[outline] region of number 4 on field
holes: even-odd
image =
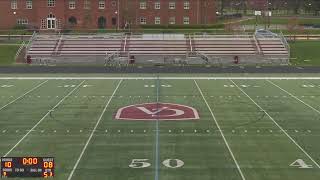
[[[297,159],[297,160],[290,164],[290,166],[294,167],[305,168],[313,168],[312,165],[308,165],[301,159]]]

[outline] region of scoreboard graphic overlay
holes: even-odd
[[[54,177],[54,168],[55,166],[53,157],[1,157],[1,176],[2,178],[7,177],[41,177],[45,178]]]

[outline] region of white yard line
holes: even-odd
[[[155,157],[156,155],[155,162],[155,180],[159,180],[159,119],[157,116],[156,123],[155,135],[156,141],[155,147],[156,145],[155,150],[156,148]],[[159,98],[160,84],[159,79],[157,79],[156,92],[157,109],[158,111],[159,109],[158,105],[159,103]]]
[[[48,80],[45,81],[39,84],[23,94],[17,98],[11,101],[0,108],[0,111],[8,106],[13,103],[20,99],[31,92],[38,88],[48,81]]]
[[[63,98],[50,110],[29,130],[31,131],[28,131],[14,146],[2,157],[5,157],[11,153],[11,151],[13,151],[27,136],[42,122],[50,113],[50,112],[56,108],[68,97],[77,89],[86,81],[84,80],[78,85]]]
[[[306,106],[310,108],[319,114],[320,114],[320,111],[310,105],[297,97],[298,96],[295,96],[289,92],[282,88],[276,84],[269,80],[266,80],[273,85],[289,95],[298,101],[302,103]]]
[[[175,77],[169,76],[171,77],[162,76],[164,77],[159,77],[159,79],[168,80],[220,80],[227,80],[231,79],[238,80],[320,80],[320,77],[202,77],[194,77],[190,76],[186,77]],[[88,77],[84,76],[86,77],[0,77],[0,80],[52,80],[154,80],[158,78],[156,77],[150,77],[152,76],[144,77],[141,76],[137,77],[98,77],[100,76],[92,77]]]
[[[245,178],[239,165],[229,145],[224,135],[222,130],[221,129],[219,124],[210,106],[204,96],[202,91],[196,81],[195,79],[194,82],[204,101],[207,106],[207,108],[208,108],[215,123],[218,128],[221,135],[228,149],[230,154],[232,157],[235,164],[236,165],[239,172],[242,178],[242,180],[245,180]]]
[[[262,111],[266,114],[269,118],[283,133],[298,147],[312,162],[319,168],[320,168],[320,165],[305,151],[291,136],[276,122],[273,117],[271,117],[269,113],[253,100],[244,90],[237,85],[234,81],[230,79],[231,82],[245,95]]]
[[[79,163],[82,158],[82,157],[88,146],[92,138],[94,133],[100,122],[102,118],[110,103],[118,89],[123,80],[121,79],[116,87],[108,101],[105,106],[102,112],[99,117],[97,122],[94,127],[94,128],[89,137],[78,158],[73,168],[68,177],[68,180],[71,180],[76,169]]]

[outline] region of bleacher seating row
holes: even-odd
[[[201,53],[209,57],[224,57],[228,56],[232,57],[237,56],[257,56],[261,57],[266,56],[271,57],[289,57],[288,50],[279,37],[268,38],[262,37],[256,37],[255,35],[235,36],[229,36],[209,35],[203,36],[199,35],[188,36],[184,35],[180,35],[175,38],[163,35],[151,36],[124,35],[111,37],[109,36],[90,36],[52,35],[36,35],[25,53],[33,58],[50,57],[60,58],[67,57],[91,56],[94,57],[104,57],[109,54],[118,53],[125,56],[133,56],[137,57],[146,56],[152,57],[153,56],[177,56],[186,57],[193,52]]]

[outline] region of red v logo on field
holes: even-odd
[[[199,119],[199,115],[196,109],[193,108],[188,106],[178,104],[166,103],[146,103],[144,104],[137,104],[124,107],[119,109],[116,114],[115,119],[122,120],[192,120]]]
[[[155,111],[151,111],[147,109],[148,108],[143,107],[139,106],[141,107],[137,107],[137,108],[146,113],[149,115],[160,117],[166,117],[175,116],[179,116],[184,114],[184,111],[179,109],[175,109],[167,107],[162,107],[158,109],[151,109]],[[166,111],[171,111],[166,113],[165,113]]]
[[[168,108],[169,107],[162,107],[158,109],[151,109],[156,111],[151,111],[145,107],[141,106],[139,107],[137,107],[137,108],[146,113],[150,115],[157,115],[155,114],[159,113],[164,110]]]

